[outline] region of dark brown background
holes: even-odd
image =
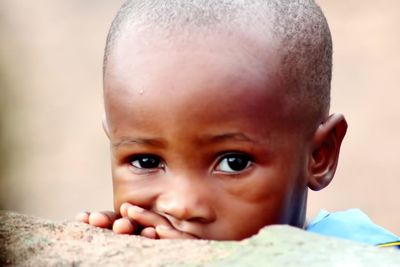
[[[102,130],[101,121],[103,111],[101,85],[102,55],[106,34],[112,18],[123,0],[40,0],[36,1],[16,0],[0,0],[0,153],[0,198],[1,208],[55,219],[72,218],[77,211],[108,209],[112,208],[112,193],[107,140]],[[338,173],[330,187],[320,192],[310,192],[309,217],[313,217],[320,209],[339,210],[355,207],[363,209],[376,222],[400,235],[400,202],[399,198],[400,172],[400,109],[398,104],[400,75],[399,29],[400,23],[400,2],[396,0],[377,1],[369,0],[327,1],[319,0],[332,29],[334,45],[334,66],[332,100],[332,111],[345,113],[350,127],[342,150]]]

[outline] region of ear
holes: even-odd
[[[106,117],[106,115],[104,115],[102,121],[102,123],[103,129],[108,138],[110,138],[109,133],[109,129]]]
[[[312,151],[311,159],[309,163],[309,176],[308,185],[310,189],[317,191],[323,189],[330,183],[334,176],[338,162],[340,147],[347,130],[347,122],[342,114],[333,114],[327,118],[327,120],[320,124],[313,136]]]

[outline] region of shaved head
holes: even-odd
[[[330,89],[332,62],[332,45],[330,31],[323,13],[313,0],[126,0],[112,23],[105,48],[103,81],[105,114],[104,128],[111,142],[114,200],[114,208],[117,214],[125,202],[143,208],[155,221],[143,226],[161,238],[173,238],[173,234],[163,237],[156,227],[160,221],[167,223],[176,234],[205,239],[226,240],[240,240],[256,233],[266,225],[285,224],[304,227],[308,188],[319,190],[327,186],[332,179],[336,169],[340,146],[347,128],[345,118],[339,114],[329,116]]]
[[[225,34],[223,36],[247,34],[267,39],[266,45],[271,45],[271,35],[273,40],[275,52],[280,58],[279,76],[288,96],[309,120],[318,123],[328,114],[330,99],[330,89],[332,66],[332,42],[329,28],[323,13],[315,2],[311,0],[193,0],[176,0],[172,1],[158,0],[128,0],[122,6],[114,20],[108,35],[104,58],[104,70],[106,74],[108,61],[119,41],[130,34],[151,34],[157,37],[160,42],[170,43],[177,38],[187,41],[213,35]]]

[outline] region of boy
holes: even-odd
[[[251,236],[264,226],[274,224],[287,224],[301,228],[305,227],[307,189],[320,190],[329,184],[335,173],[341,144],[347,129],[346,119],[340,114],[329,114],[332,49],[329,28],[319,7],[311,0],[284,1],[280,0],[238,1],[152,1],[126,1],[115,19],[108,36],[104,61],[104,94],[106,115],[103,125],[111,144],[115,212],[83,213],[78,216],[79,220],[96,226],[113,229],[116,233],[127,234],[135,233],[150,238],[196,238],[220,240],[238,240]]]

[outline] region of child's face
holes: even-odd
[[[183,45],[177,49],[161,48],[154,44],[144,48],[133,38],[118,44],[110,57],[105,78],[105,99],[107,118],[107,130],[111,141],[114,191],[114,207],[117,212],[123,202],[128,202],[153,211],[167,218],[176,229],[206,239],[240,239],[250,236],[266,225],[284,223],[301,226],[304,221],[307,192],[307,155],[309,151],[308,137],[297,125],[296,120],[290,119],[291,113],[276,74],[277,61],[272,52],[263,51],[263,56],[257,56],[230,42],[219,41],[212,44]]]

